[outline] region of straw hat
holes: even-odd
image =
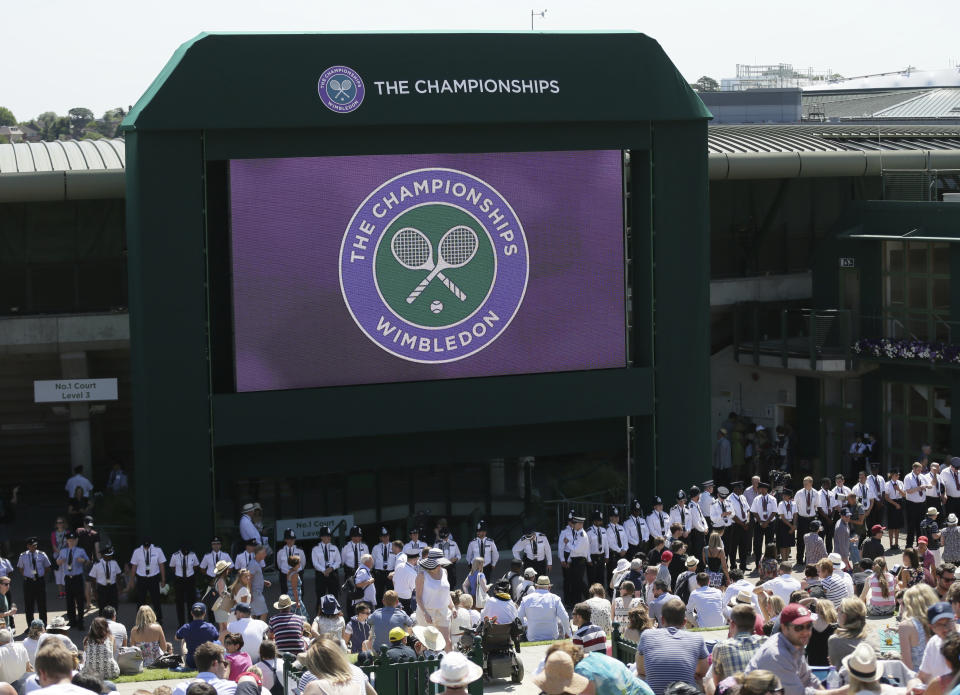
[[[847,669],[850,676],[864,682],[874,682],[879,680],[883,674],[883,669],[878,667],[877,659],[872,647],[865,643],[860,643],[851,654],[843,658],[842,663]]]
[[[569,654],[561,651],[553,652],[546,660],[543,671],[533,677],[533,683],[546,695],[560,695],[567,693],[578,695],[588,688],[590,682],[587,678],[575,673],[573,661]]]
[[[689,556],[684,563],[688,567],[695,567],[699,564],[699,560],[693,556]]]
[[[218,575],[228,570],[234,566],[230,561],[224,560],[220,560],[215,567],[215,575]]]
[[[278,601],[273,604],[274,608],[278,610],[284,610],[289,608],[294,605],[292,600],[289,595],[285,594],[281,594]]]
[[[482,677],[483,671],[480,666],[472,662],[462,653],[454,651],[444,654],[440,664],[440,668],[429,675],[430,681],[449,687],[464,687]]]
[[[537,578],[535,585],[538,587],[546,587],[548,588],[552,586],[549,576],[542,575]]]
[[[429,649],[438,652],[443,650],[446,645],[446,641],[441,632],[434,626],[427,626],[415,625],[413,629],[414,636]]]

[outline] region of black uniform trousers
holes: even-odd
[[[606,585],[606,558],[601,554],[591,555],[592,564],[588,565],[586,573],[587,575],[587,585],[588,587],[595,583],[599,583],[602,587]]]
[[[183,625],[187,622],[191,607],[196,600],[196,588],[195,577],[182,577],[174,575],[173,579],[178,625]],[[282,593],[287,593],[284,588]]]
[[[24,578],[24,607],[28,628],[34,617],[34,608],[39,613],[39,617],[42,622],[47,623],[47,613],[45,583],[45,575],[38,578]]]
[[[705,533],[695,529],[690,531],[686,541],[688,548],[688,555],[692,556],[702,561],[702,551],[705,545],[706,536]]]
[[[570,588],[569,605],[572,606],[585,600],[587,592],[586,575],[591,568],[586,559],[582,557],[574,557],[569,560],[569,584]]]
[[[562,566],[563,592],[563,602],[565,606],[570,606],[574,603],[571,598],[573,594],[572,589],[572,569],[568,559],[566,568]]]
[[[483,571],[489,585],[493,583],[499,579],[494,577],[493,574],[495,569],[495,565],[490,564],[484,566]]]
[[[163,621],[162,612],[162,598],[160,592],[160,575],[155,575],[146,577],[138,575],[136,577],[135,593],[138,605],[145,605],[148,593],[150,598],[150,603],[156,614],[158,623],[162,625]]]
[[[775,521],[771,520],[764,529],[758,521],[754,525],[754,530],[753,545],[755,566],[758,568],[762,560],[766,544],[775,542]]]
[[[521,559],[525,568],[533,568],[536,572],[538,577],[546,574],[546,560],[535,560],[525,556]]]
[[[940,518],[944,518],[944,512],[945,506],[940,496],[926,496],[923,511],[923,516],[925,517],[927,508],[932,507],[938,510]]]
[[[797,563],[803,566],[804,562],[805,546],[804,537],[810,530],[810,523],[817,518],[813,516],[808,517],[797,514],[797,536],[796,540],[797,552]]]
[[[920,536],[919,529],[920,523],[924,517],[927,506],[925,502],[914,502],[907,500],[905,513],[907,528],[906,547],[913,547],[916,538]]]
[[[941,513],[945,515],[954,514],[958,515],[960,518],[960,497],[949,497],[948,495],[947,500]]]
[[[96,583],[97,606],[101,609],[106,606],[112,606],[117,609],[119,603],[118,596],[118,588],[116,583],[104,585]]]
[[[823,536],[827,552],[830,553],[834,552],[833,540],[836,521],[832,512],[825,519],[823,514],[818,515],[824,530]]]
[[[744,530],[737,522],[725,529],[723,539],[728,561],[728,565],[730,569],[739,566],[745,570],[745,558],[740,552],[742,539],[744,534]],[[738,566],[738,557],[740,561]]]
[[[82,573],[75,575],[65,575],[64,578],[66,597],[66,604],[68,621],[70,625],[79,629],[83,629],[83,621],[85,610],[85,592],[84,577]]]
[[[315,574],[315,585],[317,604],[317,612],[319,612],[320,602],[322,597],[327,594],[339,596],[340,587],[339,574],[338,570],[333,570],[328,576],[318,570]]]

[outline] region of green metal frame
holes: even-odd
[[[426,434],[434,451],[481,449],[492,441],[523,441],[525,431],[550,439],[553,450],[573,452],[624,443],[628,418],[632,420],[633,489],[665,492],[688,483],[692,466],[705,474],[709,465],[709,255],[706,138],[708,112],[655,41],[641,34],[203,34],[181,47],[124,121],[127,152],[127,204],[138,529],[163,544],[213,531],[214,472],[249,459],[252,451],[265,452],[272,464],[259,475],[290,474],[288,463],[317,471],[319,454],[355,441],[367,452],[393,437],[392,457],[406,461],[422,453]],[[631,303],[630,366],[625,369],[262,393],[237,394],[216,386],[216,374],[233,358],[220,349],[225,328],[211,318],[225,309],[209,287],[223,278],[208,206],[217,193],[210,166],[231,158],[361,154],[554,150],[578,149],[630,149]],[[551,95],[472,94],[392,98],[376,94],[374,81],[412,77],[457,79],[479,73],[494,77],[557,78],[561,91]],[[324,107],[315,93],[318,75],[329,65],[348,65],[370,81],[363,106],[350,114],[335,114]],[[177,487],[178,504],[197,513],[169,516],[154,500],[155,492],[188,475],[191,485]],[[473,406],[467,416],[438,407],[413,420],[400,404],[463,402],[467,393]],[[614,443],[600,423],[620,418],[624,426]],[[684,466],[674,465],[672,444],[657,445],[684,441]]]

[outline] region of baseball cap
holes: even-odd
[[[206,613],[206,605],[201,602],[195,602],[191,608],[191,612],[195,613],[197,612],[202,613]]]
[[[871,535],[875,534],[879,532],[883,532],[886,528],[879,524],[876,524],[871,527],[870,531]]]
[[[786,606],[781,613],[781,625],[800,625],[812,622],[814,619],[808,608],[796,603],[791,603]]]
[[[666,550],[661,554],[661,562],[669,563],[673,559],[673,555],[672,551]]]
[[[943,601],[936,603],[929,607],[927,611],[928,623],[931,625],[941,619],[945,618],[956,619],[950,603]]]
[[[917,543],[923,543],[928,545],[929,541],[927,537],[925,536],[919,536],[917,539]]]
[[[395,642],[401,641],[407,637],[406,631],[399,627],[393,627],[389,632],[389,637],[390,641]]]

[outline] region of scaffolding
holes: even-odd
[[[802,87],[814,82],[829,80],[833,74],[830,70],[822,71],[809,67],[803,70],[796,69],[792,64],[785,63],[763,65],[737,64],[735,78],[724,78],[721,83],[721,91],[742,91],[751,89],[788,88]]]

